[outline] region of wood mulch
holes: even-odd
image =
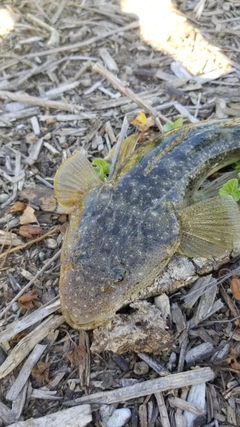
[[[162,130],[165,123],[182,118],[185,124],[213,118],[239,117],[240,113],[240,2],[215,0],[177,1],[169,8],[170,1],[101,0],[62,1],[32,0],[2,0],[0,10],[0,262],[0,426],[44,426],[116,426],[147,427],[240,426],[240,373],[239,285],[238,280],[240,247],[220,259],[205,260],[174,256],[168,266],[149,288],[116,315],[112,324],[88,333],[71,329],[61,315],[58,292],[60,250],[69,212],[57,206],[53,191],[53,179],[58,166],[77,149],[83,148],[90,158],[105,157],[116,143],[124,139],[134,127],[131,122],[142,110],[152,123],[144,135],[149,139]]]

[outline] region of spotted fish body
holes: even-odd
[[[240,216],[238,207],[231,196],[222,197],[218,195],[196,203],[194,197],[204,179],[213,172],[240,159],[240,119],[202,122],[196,125],[190,125],[170,132],[139,148],[119,166],[111,181],[100,183],[92,167],[81,153],[76,153],[61,166],[55,177],[55,190],[58,201],[64,205],[74,205],[61,253],[60,295],[62,310],[68,323],[75,328],[92,329],[113,317],[115,312],[131,297],[153,281],[157,275],[169,261],[176,251],[191,256],[209,256],[218,254],[224,249],[233,248],[240,240]]]

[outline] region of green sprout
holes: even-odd
[[[219,194],[222,195],[231,195],[237,203],[240,199],[240,188],[239,183],[237,178],[235,178],[227,181],[219,190]],[[237,175],[240,177],[240,174]]]
[[[110,170],[110,165],[103,159],[99,159],[101,158],[93,160],[92,164],[94,167],[94,169],[100,179],[104,182],[106,178],[109,174]]]
[[[239,170],[240,168],[240,161],[237,161],[233,166],[233,167],[235,170]]]
[[[105,182],[105,181],[109,174],[110,170],[110,164],[103,159],[99,158],[98,158],[94,160],[93,160],[92,164],[94,168],[94,169],[101,181]],[[169,122],[164,125],[163,128],[165,132],[178,128],[183,126],[183,120],[182,118],[178,118],[177,120],[173,122]]]
[[[173,122],[169,122],[163,125],[163,128],[165,132],[178,128],[183,126],[183,120],[182,118],[178,118],[177,120]]]

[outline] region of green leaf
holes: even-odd
[[[163,128],[165,132],[175,129],[179,127],[182,127],[183,125],[183,120],[182,118],[178,118],[177,120],[173,122],[169,122],[163,125]]]
[[[240,168],[240,161],[236,162],[233,166],[233,167],[235,170],[239,170]]]
[[[173,129],[173,123],[171,122],[169,122],[163,125],[163,127],[164,131],[167,132]]]
[[[183,126],[183,118],[179,117],[181,118],[179,118],[175,121],[173,123],[173,129],[175,129]]]
[[[228,181],[220,188],[219,193],[221,195],[231,195],[237,203],[240,199],[240,191],[238,181],[237,179],[232,179]]]
[[[110,167],[109,163],[108,163],[103,159],[94,159],[92,163],[93,166],[95,171],[99,177],[102,181],[105,181],[106,176],[108,175],[110,171]]]

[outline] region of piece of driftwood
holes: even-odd
[[[47,390],[37,389],[33,389],[31,395],[31,399],[37,399],[59,401],[63,399],[57,395],[57,391],[55,390]]]
[[[63,111],[67,111],[71,113],[76,113],[81,110],[82,110],[82,107],[78,105],[73,104],[69,104],[65,102],[49,100],[38,97],[27,95],[29,94],[24,94],[6,91],[1,91],[0,89],[0,99],[9,99],[15,101],[21,102],[27,104],[38,106],[45,108],[59,109]]]
[[[196,384],[192,386],[190,390],[188,395],[187,402],[196,406],[200,408],[205,409],[206,390],[206,386],[205,382],[201,382],[203,383]],[[192,427],[193,423],[197,416],[198,415],[191,412],[190,412],[186,409],[184,412],[185,417],[186,421],[186,427]],[[201,414],[199,415],[203,415],[205,414]]]
[[[123,388],[105,392],[99,392],[88,396],[84,396],[64,403],[64,405],[73,406],[82,403],[87,403],[91,404],[96,403],[102,403],[111,404],[125,401],[154,393],[162,392],[168,390],[180,388],[196,384],[203,383],[207,381],[211,381],[214,377],[214,371],[207,367],[205,368],[199,368],[181,373],[166,376],[166,377],[159,378],[139,383]]]
[[[2,421],[7,425],[15,421],[16,417],[15,418],[15,413],[4,404],[4,403],[0,401],[0,421]]]
[[[22,119],[29,117],[31,117],[34,115],[39,113],[39,108],[37,107],[30,107],[23,110],[18,111],[14,112],[7,113],[0,115],[0,127],[10,127],[12,126],[11,122],[13,122],[17,120]]]
[[[99,49],[99,53],[101,57],[109,71],[115,72],[119,72],[118,67],[115,61],[111,55],[108,49],[104,47],[103,47]]]
[[[0,333],[0,342],[11,339],[13,336],[28,328],[34,324],[40,322],[51,314],[60,309],[60,300],[55,298],[56,301],[52,301],[46,304],[30,314],[19,321],[13,322],[10,324],[8,326],[5,330]]]
[[[48,345],[43,345],[37,344],[26,360],[19,373],[18,376],[7,393],[6,395],[6,399],[11,400],[15,400],[20,392],[27,381],[31,373],[31,371],[35,364],[37,363],[47,346]]]
[[[82,405],[80,406],[75,406],[74,408],[70,408],[57,412],[50,414],[40,418],[35,419],[31,418],[24,421],[20,421],[9,425],[9,427],[54,427],[58,426],[71,427],[84,427],[88,425],[92,421],[91,410],[90,405]]]
[[[175,397],[169,397],[168,400],[171,406],[178,408],[182,410],[186,410],[186,411],[198,416],[198,415],[202,415],[206,413],[206,411],[202,408],[181,398]]]
[[[22,413],[26,398],[27,389],[28,385],[29,384],[25,383],[22,388],[21,390],[13,401],[12,404],[12,409],[8,408],[4,403],[0,401],[0,422],[2,419],[6,426],[7,425],[11,424],[19,419]]]
[[[79,359],[79,373],[80,387],[85,386],[89,386],[90,382],[90,354],[89,341],[89,337],[88,333],[83,330],[80,330],[79,335],[79,346],[83,348],[84,350],[84,354],[81,361]]]
[[[32,349],[41,341],[48,335],[50,329],[55,329],[59,327],[64,321],[63,316],[58,316],[54,315],[56,316],[51,316],[45,320],[31,332],[20,341],[14,348],[10,354],[4,362],[0,367],[0,378],[3,378],[15,369],[29,354]]]
[[[156,392],[155,395],[157,402],[159,410],[162,427],[171,427],[169,418],[166,406],[162,392]]]
[[[206,357],[210,355],[214,348],[213,344],[209,343],[203,343],[199,345],[190,349],[186,354],[185,359],[188,364],[192,364],[196,362],[197,361],[201,361],[205,359]]]

